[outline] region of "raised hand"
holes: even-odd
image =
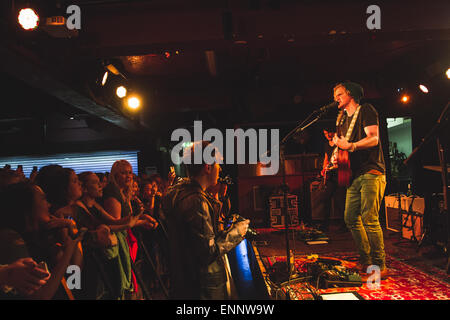
[[[9,265],[5,267],[4,272],[7,272],[7,276],[5,278],[5,284],[9,286],[13,287],[20,293],[27,296],[32,294],[46,284],[50,277],[50,273],[46,270],[40,268],[36,262],[31,258],[22,258]]]

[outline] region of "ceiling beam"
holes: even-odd
[[[234,40],[246,40],[248,45],[264,46],[268,42],[289,46],[307,46],[327,43],[335,37],[347,39],[364,38],[371,37],[373,31],[368,29],[366,23],[371,15],[366,12],[368,5],[360,2],[343,3],[330,3],[325,4],[283,4],[280,10],[261,10],[210,8],[199,10],[155,9],[151,3],[133,6],[124,6],[89,8],[82,8],[86,19],[82,30],[86,41],[81,45],[80,53],[98,56],[119,55],[136,55],[164,49],[196,48],[204,51],[232,45]],[[381,30],[376,30],[377,39],[382,41],[405,40],[448,40],[450,36],[450,21],[446,15],[450,7],[449,3],[439,0],[431,2],[425,6],[411,1],[401,1],[380,3]],[[231,17],[228,25],[224,25],[223,14],[227,9]],[[227,40],[227,35],[232,38]]]
[[[136,131],[142,128],[141,124],[138,124],[134,121],[105,106],[100,105],[95,102],[86,96],[76,91],[67,85],[50,75],[48,71],[34,63],[20,54],[4,47],[0,47],[0,69],[14,77],[35,88],[39,89],[63,102],[68,105],[91,114],[117,126],[130,131]]]

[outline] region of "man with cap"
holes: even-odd
[[[349,151],[352,176],[352,180],[347,189],[344,217],[347,226],[351,232],[360,256],[358,268],[365,277],[368,266],[377,265],[380,269],[380,275],[382,279],[387,276],[383,235],[379,220],[379,208],[384,195],[386,183],[384,158],[379,133],[379,126],[378,113],[372,105],[367,103],[360,105],[360,100],[363,96],[363,88],[358,84],[351,82],[338,83],[334,88],[334,100],[339,103],[339,113],[336,124],[338,131],[343,135],[333,137],[334,142],[340,149]]]

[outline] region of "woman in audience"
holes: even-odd
[[[108,183],[108,178],[106,174],[104,173],[98,172],[100,173],[96,173],[96,174],[98,177],[100,181],[102,188],[102,189],[105,188]]]
[[[0,190],[5,187],[11,184],[17,183],[21,181],[23,181],[23,177],[18,172],[8,168],[0,168]]]
[[[49,268],[51,273],[46,274],[39,270],[44,282],[39,288],[32,288],[28,291],[17,288],[17,292],[12,293],[13,297],[19,297],[37,299],[50,299],[55,297],[68,266],[73,260],[77,260],[77,247],[82,237],[81,233],[77,235],[73,229],[63,234],[62,244],[58,247],[61,253],[55,260],[49,250],[57,244],[47,243],[47,230],[49,223],[52,219],[49,212],[49,204],[44,193],[41,188],[28,181],[9,185],[1,192],[0,199],[4,212],[0,217],[0,264],[10,264],[19,259],[29,257],[41,263],[39,269],[45,268],[45,263]],[[37,268],[30,261],[29,268]],[[64,228],[71,227],[68,223]]]
[[[161,207],[161,197],[158,191],[158,182],[152,177],[142,183],[141,188],[141,197],[144,208],[144,214],[147,214],[153,217],[158,223],[158,228],[152,232],[146,232],[143,236],[143,240],[154,262],[155,268],[155,274],[150,275],[150,282],[153,287],[158,285],[157,273],[165,282],[164,285],[168,287],[168,258],[166,254],[168,251],[168,238],[165,219]]]
[[[151,178],[143,182],[141,186],[141,198],[143,202],[144,206],[144,213],[148,214],[157,219],[159,219],[161,195],[158,191],[158,184],[155,178]]]
[[[41,168],[36,177],[36,182],[42,189],[45,193],[50,204],[50,218],[45,227],[48,229],[46,241],[53,247],[53,252],[52,259],[57,259],[61,254],[60,246],[64,244],[64,239],[67,238],[69,230],[73,229],[77,230],[77,226],[74,218],[76,206],[75,203],[82,196],[81,185],[74,170],[69,168],[64,168],[58,165],[51,165]],[[71,264],[83,268],[83,253],[82,244],[79,243],[76,253],[73,257]],[[64,294],[62,291],[57,294],[58,297]],[[78,294],[79,290],[74,292]],[[68,288],[64,288],[66,292]]]
[[[129,253],[129,249],[124,237],[117,237],[117,232],[129,229],[135,226],[146,225],[147,220],[139,220],[140,216],[130,216],[120,219],[115,219],[104,210],[102,206],[97,203],[96,199],[101,198],[103,194],[101,182],[97,175],[92,172],[83,172],[79,176],[82,186],[82,197],[77,203],[77,208],[75,216],[75,220],[79,226],[83,226],[91,230],[90,235],[91,241],[86,243],[84,256],[87,265],[84,280],[86,289],[85,294],[86,298],[96,298],[119,299],[123,298],[124,293],[130,286],[129,280],[127,281],[127,275],[131,275],[131,269]],[[98,266],[99,262],[104,266]],[[103,281],[99,281],[102,277]]]
[[[133,179],[132,166],[127,160],[117,160],[112,167],[109,176],[109,182],[103,192],[103,207],[113,218],[118,220],[132,215],[132,208],[131,204],[133,188],[132,187]],[[126,237],[132,262],[134,263],[136,259],[138,247],[136,238],[129,228]],[[151,227],[156,228],[157,224],[155,220],[147,215],[142,215],[143,219],[147,220]],[[133,273],[132,278],[133,287],[129,288],[137,294],[137,282]]]
[[[140,190],[139,186],[138,177],[134,175],[133,174],[132,190],[131,195],[131,199],[132,215],[139,215],[143,213],[144,211],[144,207],[142,202],[140,198]]]

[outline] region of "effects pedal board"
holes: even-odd
[[[299,240],[302,240],[306,242],[317,241],[322,241],[326,242],[329,241],[329,237],[326,234],[319,230],[313,229],[307,229],[305,230],[301,230],[298,232],[298,236]]]
[[[343,287],[358,287],[362,286],[361,276],[357,273],[354,273],[343,267],[336,266],[332,269],[326,271],[323,277],[323,286],[326,290],[328,288]]]
[[[318,258],[317,261],[307,264],[307,271],[308,275],[312,278],[315,283],[317,288],[323,289],[339,287],[359,287],[363,284],[361,278],[359,274],[348,269],[342,265],[341,261],[332,259]]]

